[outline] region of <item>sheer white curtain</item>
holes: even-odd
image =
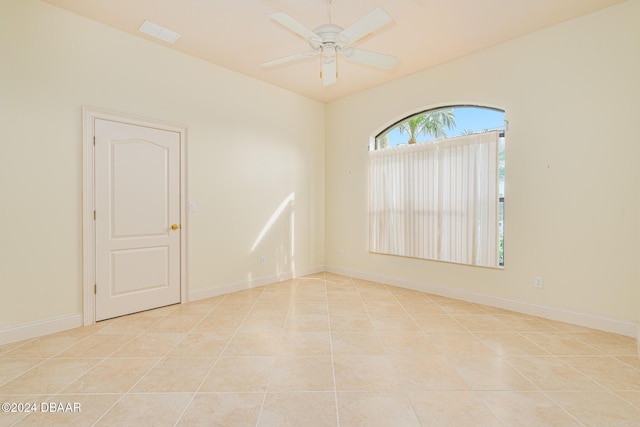
[[[498,132],[488,132],[426,143],[399,146],[394,148],[369,152],[369,237],[370,251],[380,253],[494,267],[498,267]]]

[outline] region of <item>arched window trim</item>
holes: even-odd
[[[379,131],[374,131],[371,137],[370,136],[369,150],[376,150],[376,142],[377,138],[389,132],[395,128],[401,123],[418,115],[443,109],[458,108],[478,108],[496,111],[505,114],[505,131],[507,127],[506,112],[503,108],[479,104],[465,103],[456,103],[452,104],[445,104],[420,108],[411,113],[402,115],[401,118],[394,121],[384,127]]]

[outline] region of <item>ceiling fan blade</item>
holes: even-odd
[[[337,77],[337,67],[336,58],[334,57],[329,60],[322,60],[322,78],[323,86],[328,86],[336,83]]]
[[[271,19],[272,19],[285,27],[291,31],[299,35],[303,38],[307,40],[313,38],[320,38],[317,34],[307,28],[283,12],[271,14]]]
[[[382,8],[378,7],[341,32],[338,36],[340,41],[344,43],[353,43],[366,35],[389,23],[392,19],[390,15],[385,12]]]
[[[348,48],[342,53],[345,57],[353,61],[382,68],[389,69],[393,68],[399,59],[394,56],[371,51],[355,48]]]
[[[277,65],[294,61],[300,59],[310,57],[318,53],[314,51],[308,51],[292,55],[263,63],[261,66],[265,67],[269,67]]]

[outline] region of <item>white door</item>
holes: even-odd
[[[95,119],[95,163],[94,168],[96,289],[95,320],[101,320],[180,302],[181,290],[180,275],[180,133],[103,119]]]

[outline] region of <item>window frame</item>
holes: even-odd
[[[447,262],[464,265],[498,269],[504,269],[505,265],[504,259],[505,225],[505,215],[506,211],[505,194],[506,169],[505,165],[506,137],[506,132],[508,129],[508,122],[506,118],[506,112],[504,109],[491,106],[474,104],[448,104],[422,109],[405,116],[397,120],[386,126],[380,131],[370,138],[369,151],[383,150],[391,147],[379,148],[379,138],[388,134],[404,122],[422,114],[449,109],[472,108],[493,111],[502,114],[503,125],[491,128],[490,130],[499,130],[498,159],[496,172],[498,185],[497,203],[498,207],[496,218],[496,237],[498,244],[497,264],[489,266],[472,264],[461,262],[430,258],[418,258],[432,261]],[[440,141],[456,137],[463,134],[459,133],[453,136],[449,135],[438,140]],[[379,252],[372,252],[370,242],[368,246],[371,253],[382,254]],[[369,219],[369,236],[371,236],[371,224]],[[387,254],[394,256],[400,256],[407,257],[404,255]],[[371,213],[369,205],[368,211],[369,218]],[[368,193],[371,194],[371,188]]]

